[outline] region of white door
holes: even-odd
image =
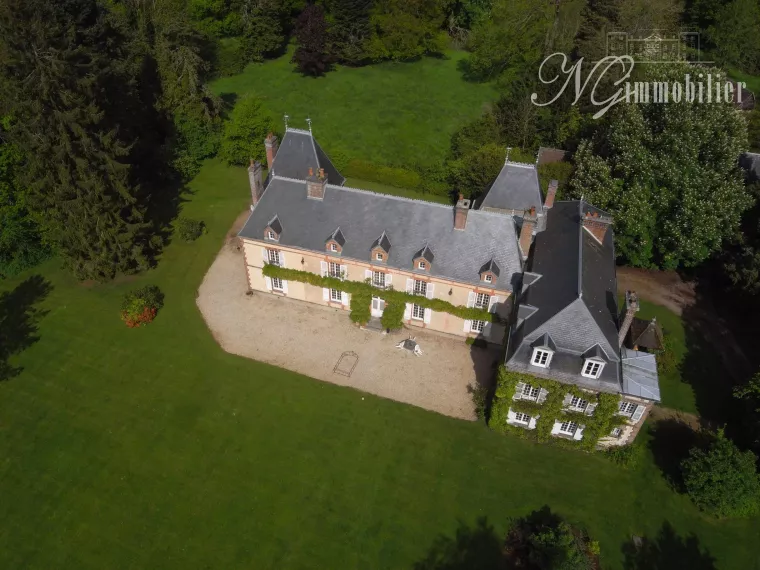
[[[371,315],[374,317],[381,317],[383,313],[384,307],[384,302],[381,298],[373,297],[371,307]]]

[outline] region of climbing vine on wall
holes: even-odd
[[[318,287],[336,289],[352,295],[351,308],[352,314],[357,311],[356,315],[351,317],[353,321],[365,324],[369,319],[369,307],[372,296],[381,296],[386,303],[385,313],[391,310],[391,314],[387,319],[383,318],[383,327],[392,329],[401,327],[405,303],[413,303],[436,312],[444,312],[468,320],[481,320],[491,322],[499,322],[500,318],[497,314],[481,309],[454,305],[441,299],[432,299],[389,288],[381,290],[367,282],[343,280],[335,277],[325,277],[310,272],[285,268],[270,264],[265,264],[262,270],[263,275],[270,278],[275,277],[285,280],[302,282]],[[359,303],[366,303],[366,320],[361,320],[365,315],[364,309],[359,309]],[[395,316],[400,305],[401,309],[400,315],[396,320]],[[359,297],[355,304],[353,299]],[[394,326],[386,326],[386,320],[389,324]]]
[[[497,376],[497,384],[491,410],[489,425],[493,430],[504,433],[509,432],[524,438],[533,438],[541,442],[553,441],[563,445],[567,444],[584,449],[593,450],[600,438],[605,437],[614,428],[624,424],[623,419],[617,415],[620,397],[616,395],[603,393],[594,394],[582,390],[576,386],[511,371],[501,366]],[[582,439],[578,441],[552,437],[551,433],[555,420],[572,421],[585,426]],[[527,400],[513,400],[517,387],[521,382],[549,392],[543,403]],[[575,411],[563,410],[564,400],[567,393],[576,396],[596,405],[592,415]],[[534,431],[507,423],[509,408],[514,411],[524,413],[532,417],[539,416]]]

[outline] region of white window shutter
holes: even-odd
[[[529,421],[528,429],[535,429],[536,427],[538,417],[531,417],[531,419]]]
[[[491,322],[486,322],[484,325],[482,333],[485,337],[490,337],[491,334],[492,324]]]
[[[428,308],[425,308],[424,311],[424,320],[423,318],[424,323],[429,324],[431,319],[432,310]]]
[[[472,321],[470,320],[464,320],[464,326],[463,331],[466,332],[471,332]]]
[[[285,256],[284,252],[281,249],[279,252],[279,257],[280,267],[286,267]]]
[[[572,437],[576,440],[578,440],[582,439],[582,436],[585,426],[582,425],[578,427],[578,428],[575,432],[574,436]]]
[[[265,275],[265,279],[266,287],[268,291],[272,291],[272,282],[270,277],[266,277]]]
[[[469,291],[468,296],[467,307],[470,308],[474,306],[476,295],[474,291]]]
[[[513,399],[518,400],[522,398],[522,393],[524,389],[526,384],[523,382],[518,382],[516,385],[515,389],[515,393]]]
[[[568,393],[568,394],[565,395],[563,402],[563,406],[569,406],[572,400],[573,396],[573,395]]]
[[[410,303],[406,303],[405,306],[404,316],[404,320],[407,320],[411,319],[412,306]]]
[[[325,301],[329,301],[330,299],[330,292],[328,288],[323,288],[323,300]]]
[[[348,276],[347,265],[340,265],[341,278],[345,280]]]
[[[586,414],[588,415],[592,415],[594,411],[598,404],[594,403],[589,403],[588,407],[587,405]]]
[[[387,272],[385,279],[386,288],[392,284],[392,274],[388,273]]]
[[[489,306],[489,312],[493,313],[495,310],[496,306],[499,301],[499,297],[497,296],[492,296],[490,297]]]
[[[288,292],[288,281],[286,280],[282,280],[282,284],[283,286],[282,290],[284,294],[287,294]]]
[[[546,399],[548,395],[548,391],[542,388],[540,388],[538,397],[537,402],[538,403],[543,403]]]
[[[263,261],[267,263],[269,262],[268,251],[269,250],[265,247],[261,247],[262,251]]]
[[[341,292],[341,301],[344,306],[345,306],[349,305],[350,301],[350,296],[349,294],[345,292]]]
[[[427,286],[426,292],[426,296],[429,300],[434,298],[434,284],[432,283],[428,283]]]
[[[639,421],[643,415],[646,406],[638,405],[631,418],[631,421],[635,423]]]
[[[406,292],[411,294],[412,292],[413,294],[414,286],[414,280],[410,278],[407,278],[406,287]]]
[[[372,272],[370,269],[366,269],[365,272],[365,280],[368,279],[372,280]]]
[[[327,275],[328,271],[328,264],[325,260],[320,262],[321,272],[321,276],[324,277]],[[328,294],[329,296],[329,291]]]
[[[555,420],[551,432],[552,435],[558,434],[562,423]]]

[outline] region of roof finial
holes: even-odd
[[[307,117],[306,121],[308,125],[309,130],[310,134],[312,131],[312,126],[311,128],[312,119],[311,121],[310,117]]]
[[[289,117],[286,113],[283,118],[284,118],[285,129],[287,132],[288,126]]]
[[[509,155],[512,148],[513,147],[507,147],[507,150],[505,160],[505,165],[508,163],[509,159]]]

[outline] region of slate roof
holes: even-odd
[[[282,226],[280,221],[276,213],[273,218],[269,221],[267,225],[279,236],[282,232]]]
[[[329,184],[344,185],[345,179],[335,167],[314,138],[310,131],[288,128],[278,149],[270,172],[275,176],[305,180],[311,167],[315,175],[320,168],[324,168]]]
[[[469,209],[466,230],[454,230],[454,207],[327,184],[323,200],[307,199],[306,182],[281,178],[277,175],[273,177],[240,233],[241,237],[259,240],[266,224],[276,211],[284,227],[279,244],[315,251],[324,251],[324,239],[339,226],[346,240],[341,256],[369,262],[372,248],[385,231],[392,245],[386,265],[412,272],[414,258],[426,244],[435,252],[435,262],[431,264],[430,274],[466,283],[481,284],[479,269],[491,258],[503,269],[493,288],[511,291],[522,266],[512,216]]]
[[[749,180],[752,181],[760,180],[760,154],[747,152],[741,155],[739,160],[740,166],[748,172]]]
[[[432,264],[434,260],[435,256],[431,248],[426,244],[423,248],[415,254],[413,259],[422,258],[426,260]]]
[[[661,401],[658,375],[655,355],[637,351],[623,347],[621,351],[622,363],[622,373],[623,393],[656,401]]]
[[[506,162],[493,184],[480,204],[480,208],[491,208],[509,210],[527,210],[534,206],[540,212],[543,202],[537,170],[535,165],[515,162]]]
[[[628,336],[628,344],[632,347],[639,347],[651,350],[663,350],[663,338],[662,331],[655,319],[650,321],[635,317],[632,321]]]
[[[497,263],[492,259],[491,259],[480,269],[480,273],[489,272],[493,273],[494,276],[498,277],[500,274],[500,269]]]

